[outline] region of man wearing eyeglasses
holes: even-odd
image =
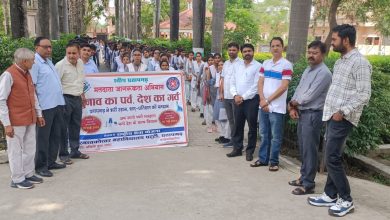
[[[61,137],[61,123],[63,123],[63,114],[65,102],[63,96],[62,86],[55,67],[50,59],[52,52],[52,46],[49,39],[45,37],[37,37],[34,43],[36,53],[35,54],[35,63],[32,67],[31,71],[33,83],[34,83],[39,104],[42,110],[42,115],[46,122],[45,126],[37,128],[37,142],[36,169],[38,175],[45,177],[50,177],[54,175],[48,170],[52,169],[61,169],[66,167],[66,165],[56,163]]]

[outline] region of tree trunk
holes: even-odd
[[[119,36],[119,27],[118,29],[119,25],[119,0],[115,0],[114,4],[115,6],[115,35],[118,36]]]
[[[122,19],[123,23],[123,33],[124,37],[128,38],[129,36],[129,32],[128,34],[129,30],[128,28],[129,22],[129,13],[128,15],[129,8],[128,1],[130,0],[123,0],[123,15]]]
[[[202,52],[204,48],[204,41],[205,21],[205,12],[206,8],[205,1],[203,0],[194,0],[193,3],[193,47],[195,51],[195,47],[196,48]]]
[[[312,0],[292,0],[291,5],[289,35],[287,53],[287,59],[294,63],[300,59],[300,58],[306,54],[306,48],[308,35],[308,31],[310,19],[310,15],[312,3]]]
[[[123,37],[124,35],[124,25],[125,27],[124,18],[124,0],[119,0],[119,27],[118,25],[119,29],[119,36]]]
[[[50,23],[51,39],[58,39],[60,34],[59,33],[59,18],[58,1],[60,0],[51,0],[50,3]]]
[[[68,14],[68,5],[67,0],[60,0],[58,1],[59,7],[59,23],[60,33],[69,33],[69,29]]]
[[[212,28],[212,47],[211,52],[214,53],[222,53],[223,40],[224,34],[224,19],[226,7],[225,0],[214,0],[213,3],[213,7]]]
[[[176,41],[179,39],[179,19],[180,1],[178,0],[170,0],[170,40],[171,42]]]
[[[38,30],[39,36],[43,36],[49,38],[50,38],[50,13],[49,0],[38,0]]]
[[[26,12],[27,2],[23,0],[12,0],[10,3],[10,9],[13,13],[11,15],[11,19],[12,37],[15,38],[28,37],[27,22]]]
[[[137,3],[136,8],[136,22],[137,28],[136,26],[137,32],[137,39],[140,39],[142,35],[141,18],[141,13],[142,5],[141,7],[142,3],[141,0],[136,0]]]
[[[84,16],[83,15],[85,11],[85,1],[83,0],[68,0],[69,6],[69,28],[70,32],[77,34],[82,34],[84,30],[84,24],[83,20]]]
[[[161,0],[155,0],[156,4],[155,14],[154,23],[154,34],[155,38],[159,38],[160,36],[160,22],[161,6]]]
[[[325,41],[326,47],[327,50],[326,55],[328,55],[331,44],[332,30],[336,25],[337,27],[337,9],[339,6],[341,2],[341,0],[333,0],[330,7],[328,16],[329,28],[329,32]]]
[[[3,6],[4,19],[5,25],[5,30],[6,34],[11,34],[10,19],[9,4],[8,0],[2,0]]]

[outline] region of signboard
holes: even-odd
[[[127,73],[123,74],[111,73],[103,73],[87,75],[84,89],[87,101],[86,106],[83,110],[83,114],[81,123],[80,144],[80,150],[85,153],[130,149],[134,148],[157,147],[188,146],[188,130],[187,115],[184,91],[184,82],[183,75],[179,72],[173,72],[148,72],[140,74],[135,74]]]

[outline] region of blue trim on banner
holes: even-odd
[[[147,130],[131,131],[123,132],[107,133],[103,134],[87,135],[80,135],[80,140],[100,139],[106,138],[121,137],[126,137],[143,135],[156,134],[161,133],[176,132],[181,131],[185,131],[185,128],[183,127],[175,127],[173,128],[167,128],[155,129]]]

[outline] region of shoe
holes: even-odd
[[[353,202],[347,201],[345,201],[341,198],[339,198],[336,203],[336,204],[330,207],[328,211],[328,214],[332,216],[335,216],[340,217],[344,216],[350,212],[353,212],[354,210],[354,206]]]
[[[34,175],[33,176],[26,178],[26,180],[34,184],[38,184],[43,183],[43,179]]]
[[[66,165],[70,165],[74,163],[73,162],[70,158],[63,158],[65,159],[60,159],[60,161]]]
[[[211,127],[209,127],[208,129],[207,127],[207,132],[210,133],[214,132],[213,131]]]
[[[227,142],[229,143],[223,144],[224,149],[225,148],[229,148],[233,147],[233,143],[231,142]]]
[[[202,113],[200,113],[200,118],[204,118],[204,114]]]
[[[225,137],[221,136],[217,138],[216,137],[215,141],[220,143],[221,141],[221,140]]]
[[[238,150],[234,150],[230,153],[225,155],[228,157],[233,157],[242,156],[242,152]]]
[[[322,207],[330,207],[336,205],[337,198],[335,198],[333,199],[326,195],[325,191],[321,196],[316,196],[310,197],[309,196],[307,200],[310,205]]]
[[[203,120],[202,125],[206,125],[206,121],[204,121]]]
[[[43,170],[36,170],[36,173],[41,176],[44,177],[52,177],[53,175],[53,173],[46,169],[41,169]]]
[[[195,112],[196,111],[193,107],[191,110],[191,112]]]
[[[47,168],[50,170],[55,169],[61,169],[66,168],[66,165],[64,164],[60,164],[55,162]]]
[[[247,154],[246,157],[246,161],[252,161],[253,159],[253,155],[251,154]]]
[[[230,139],[227,139],[223,137],[222,138],[219,143],[224,144],[226,144],[230,142]]]
[[[305,186],[301,186],[296,188],[292,191],[292,194],[296,195],[300,195],[313,194],[314,192],[314,187],[309,188],[303,187]]]
[[[13,183],[15,182],[11,181],[11,187],[13,188],[26,189],[30,189],[34,187],[34,185],[30,182],[27,180],[25,180],[19,183]]]

